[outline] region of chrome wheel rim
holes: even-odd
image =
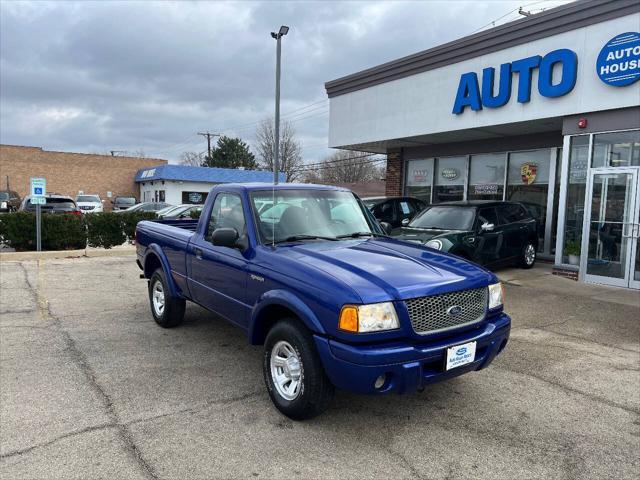
[[[525,249],[525,261],[527,265],[531,265],[534,263],[536,255],[535,249],[533,245],[529,244]]]
[[[157,317],[161,317],[163,314],[165,306],[165,296],[163,286],[161,281],[156,280],[152,288],[152,302],[154,311]]]
[[[296,399],[300,395],[302,388],[302,363],[296,351],[291,344],[285,341],[278,341],[271,351],[270,364],[270,369],[274,387],[280,396],[289,401]]]

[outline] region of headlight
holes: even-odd
[[[488,286],[489,292],[489,303],[488,308],[493,309],[497,308],[503,305],[504,300],[503,289],[501,282],[494,284]]]
[[[436,239],[426,242],[426,246],[437,250],[441,250],[442,248],[442,242],[439,240]]]
[[[364,305],[348,305],[343,307],[339,319],[339,329],[354,333],[364,333],[396,329],[399,328],[399,323],[393,303],[389,302]]]
[[[1,202],[0,204],[0,208],[7,208],[7,202]]]

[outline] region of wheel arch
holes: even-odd
[[[145,278],[150,279],[153,274],[158,268],[162,268],[170,291],[171,296],[181,298],[183,297],[180,292],[171,274],[171,270],[168,261],[161,248],[156,244],[150,244],[146,252],[142,264]]]
[[[325,330],[315,314],[311,310],[302,300],[290,292],[279,290],[264,293],[259,301],[252,310],[249,325],[248,334],[249,342],[253,345],[259,345],[263,344],[270,329],[277,321],[286,318],[293,318],[299,321],[307,327],[312,333],[325,334]]]

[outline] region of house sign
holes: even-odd
[[[640,79],[640,32],[626,32],[613,37],[602,49],[597,57],[596,66],[598,76],[602,81],[608,85],[619,87],[630,85]]]

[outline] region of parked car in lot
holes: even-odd
[[[104,210],[103,206],[103,202],[98,195],[86,195],[77,195],[75,201],[78,206],[83,214],[90,213],[102,213]]]
[[[478,201],[444,203],[431,206],[417,216],[405,227],[395,229],[390,233],[394,238],[419,243],[444,252],[448,252],[484,265],[493,265],[514,262],[524,268],[531,268],[535,263],[538,246],[537,223],[528,210],[519,203],[512,202]]]
[[[66,214],[70,214],[81,215],[81,211],[72,197],[55,194],[47,194],[45,197],[47,202],[41,206],[41,213]],[[30,203],[31,196],[27,195],[23,200],[20,207],[20,211],[36,212],[36,205]]]
[[[14,191],[10,190],[2,190],[0,193],[0,213],[4,213],[17,211],[20,207],[21,199],[18,193]]]
[[[121,196],[116,196],[112,202],[112,207],[113,211],[125,210],[137,204],[137,199],[133,197]]]
[[[419,199],[410,197],[372,197],[363,199],[364,203],[374,215],[378,221],[387,223],[395,228],[407,223],[418,213],[426,207],[427,203]]]
[[[177,219],[198,218],[201,211],[202,211],[203,205],[185,204],[174,207],[167,211],[158,211],[158,218],[165,219]]]
[[[311,417],[328,408],[335,387],[359,393],[406,393],[423,389],[426,385],[487,367],[508,343],[511,319],[503,310],[503,290],[495,275],[481,267],[447,253],[386,237],[379,223],[351,191],[342,188],[311,185],[226,184],[214,187],[208,196],[200,220],[142,221],[136,227],[137,262],[148,282],[149,307],[156,322],[163,327],[175,327],[183,321],[186,300],[194,302],[222,316],[245,331],[251,344],[264,344],[263,370],[266,387],[275,406],[284,414],[297,420]]]
[[[163,202],[144,202],[132,206],[124,210],[118,210],[117,213],[128,212],[128,213],[133,212],[157,212],[167,207],[171,206],[170,204]]]

